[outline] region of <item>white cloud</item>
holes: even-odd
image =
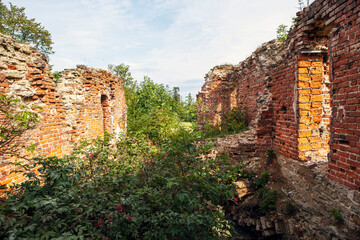
[[[51,63],[55,65],[55,70],[74,67],[75,63],[104,68],[110,63],[115,64],[125,63],[130,65],[134,76],[140,81],[144,75],[149,75],[154,81],[172,85],[183,86],[193,81],[191,92],[195,92],[200,89],[202,78],[213,66],[225,63],[237,63],[245,58],[263,42],[275,38],[277,26],[283,23],[290,24],[291,18],[297,10],[297,1],[281,0],[252,0],[106,0],[64,0],[60,1],[52,0],[12,0],[14,4],[25,7],[29,16],[34,17],[46,27],[53,35],[55,55],[51,56]]]

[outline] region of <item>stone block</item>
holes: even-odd
[[[299,109],[311,109],[311,104],[309,103],[299,103]]]
[[[298,138],[298,143],[301,145],[308,144],[309,142],[308,138]]]
[[[318,95],[322,94],[322,90],[320,89],[311,89],[311,94],[314,95]]]
[[[320,136],[316,136],[314,137],[310,137],[310,143],[312,143],[321,142],[322,140]]]
[[[317,68],[313,68],[310,70],[310,74],[313,75],[319,75],[323,73],[323,69],[319,67]]]
[[[301,151],[309,151],[311,148],[310,144],[305,144],[307,145],[298,145],[298,150]]]
[[[298,87],[301,88],[309,88],[310,86],[309,82],[298,82]]]
[[[321,82],[310,82],[310,88],[321,88],[322,84]]]
[[[313,102],[312,104],[311,102],[311,107],[314,108],[318,108],[322,106],[322,103],[320,102]]]
[[[311,67],[311,63],[312,62],[303,60],[298,62],[298,66],[302,68],[305,67]]]
[[[312,121],[315,123],[323,121],[322,120],[322,116],[314,116],[312,119]]]
[[[311,102],[322,102],[323,98],[323,96],[321,95],[312,95],[311,98]]]
[[[311,63],[311,66],[314,67],[322,67],[323,66],[323,62],[317,61],[315,61]]]
[[[299,112],[300,116],[309,116],[309,111],[307,110],[300,110]]]
[[[309,74],[309,69],[307,68],[299,68],[298,71],[299,74]]]
[[[324,80],[324,76],[322,75],[312,75],[311,78],[312,76],[312,81],[321,82]]]
[[[304,102],[309,102],[310,100],[310,96],[299,96],[299,102],[303,103]]]
[[[310,81],[311,79],[310,75],[304,74],[299,74],[298,79],[300,81]]]
[[[311,90],[309,89],[299,89],[298,91],[299,95],[310,95],[311,94]]]
[[[299,138],[308,137],[312,136],[312,131],[308,130],[304,130],[306,131],[299,131],[298,134]]]
[[[310,112],[310,115],[314,115],[313,116],[317,115],[321,115],[322,113],[322,109],[320,108],[316,109],[312,109]]]

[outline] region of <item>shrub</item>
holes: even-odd
[[[142,239],[225,239],[231,235],[232,228],[220,206],[235,195],[234,187],[230,182],[237,177],[238,172],[225,157],[204,160],[201,156],[209,151],[209,146],[198,147],[193,144],[195,137],[183,130],[174,134],[161,145],[156,146],[143,136],[129,137],[124,136],[115,149],[110,145],[112,139],[108,136],[91,141],[82,141],[70,156],[63,158],[36,159],[33,165],[24,165],[24,172],[29,179],[24,183],[12,187],[12,194],[0,203],[0,239],[20,239],[24,238],[35,239]],[[35,165],[40,166],[37,173],[32,170]]]
[[[233,109],[227,113],[222,115],[221,119],[221,123],[214,126],[211,122],[205,124],[202,130],[206,138],[211,137],[218,137],[232,134],[239,133],[243,131],[248,130],[247,114],[244,108],[240,105],[239,107]]]

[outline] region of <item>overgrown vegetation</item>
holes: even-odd
[[[259,178],[255,179],[255,189],[257,190],[257,194],[259,201],[260,199],[259,209],[262,214],[265,214],[270,211],[275,209],[275,203],[277,199],[278,195],[277,191],[276,190],[272,190],[268,187],[265,185],[268,183],[269,177],[269,173],[265,170],[262,175]]]
[[[200,155],[208,153],[209,146],[197,147],[193,144],[195,139],[193,135],[183,130],[171,136],[164,144],[156,146],[143,136],[133,137],[123,137],[116,148],[112,147],[108,135],[103,139],[97,139],[92,142],[85,141],[80,144],[69,157],[60,159],[56,158],[36,159],[33,165],[25,165],[24,169],[30,180],[11,188],[12,194],[0,203],[0,235],[2,239],[47,239],[51,238],[62,239],[224,239],[230,236],[232,231],[230,223],[226,219],[221,206],[234,197],[234,187],[231,183],[238,173],[237,169],[229,163],[228,159],[223,157],[204,160]],[[40,166],[37,171],[39,175],[33,170],[35,166]]]
[[[209,122],[204,125],[202,130],[205,138],[211,138],[224,136],[232,134],[239,133],[243,131],[248,130],[247,115],[246,111],[240,104],[240,106],[232,109],[227,113],[222,115],[221,118],[221,122],[214,125],[213,123]]]
[[[141,133],[148,136],[150,138],[155,142],[162,141],[171,135],[174,131],[178,129],[182,122],[190,123],[194,129],[196,125],[196,103],[190,93],[186,98],[185,101],[181,101],[178,87],[174,87],[171,91],[169,87],[162,84],[155,83],[150,78],[145,76],[143,81],[138,82],[132,77],[129,66],[124,64],[119,65],[109,65],[109,70],[114,74],[121,77],[123,80],[126,99],[128,108],[127,115],[128,120],[127,131],[130,135]]]
[[[16,140],[28,130],[34,127],[39,120],[39,116],[34,110],[39,107],[35,105],[30,108],[25,105],[18,99],[8,96],[4,94],[0,94],[0,148],[3,155],[7,154],[10,155],[17,155],[19,149],[16,145]]]

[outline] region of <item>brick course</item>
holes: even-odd
[[[6,94],[22,100],[28,106],[39,105],[42,109],[36,110],[41,120],[34,129],[28,131],[11,146],[18,149],[17,153],[21,158],[5,154],[3,149],[0,153],[0,184],[18,183],[24,180],[23,176],[11,172],[14,168],[11,162],[27,157],[33,156],[26,151],[25,147],[31,144],[36,144],[35,154],[41,156],[60,156],[70,153],[73,143],[81,139],[88,139],[103,135],[104,130],[113,133],[118,133],[125,131],[126,113],[125,97],[121,79],[103,70],[79,66],[75,69],[69,69],[62,71],[60,79],[56,82],[54,77],[50,72],[50,67],[45,56],[29,46],[17,43],[11,38],[0,34],[0,94]]]
[[[359,171],[360,157],[360,16],[360,2],[356,0],[333,1],[329,0],[316,0],[313,4],[297,14],[296,25],[291,31],[287,39],[283,44],[274,41],[264,44],[255,51],[249,58],[237,65],[231,66],[218,66],[212,69],[205,77],[205,83],[198,95],[198,125],[203,126],[205,120],[214,121],[221,121],[221,116],[234,106],[234,98],[229,96],[235,92],[235,105],[241,104],[248,109],[250,126],[256,129],[258,143],[256,151],[263,152],[267,149],[272,148],[279,154],[289,159],[320,164],[326,162],[329,168],[328,173],[328,178],[349,188],[360,190],[360,175]]]

